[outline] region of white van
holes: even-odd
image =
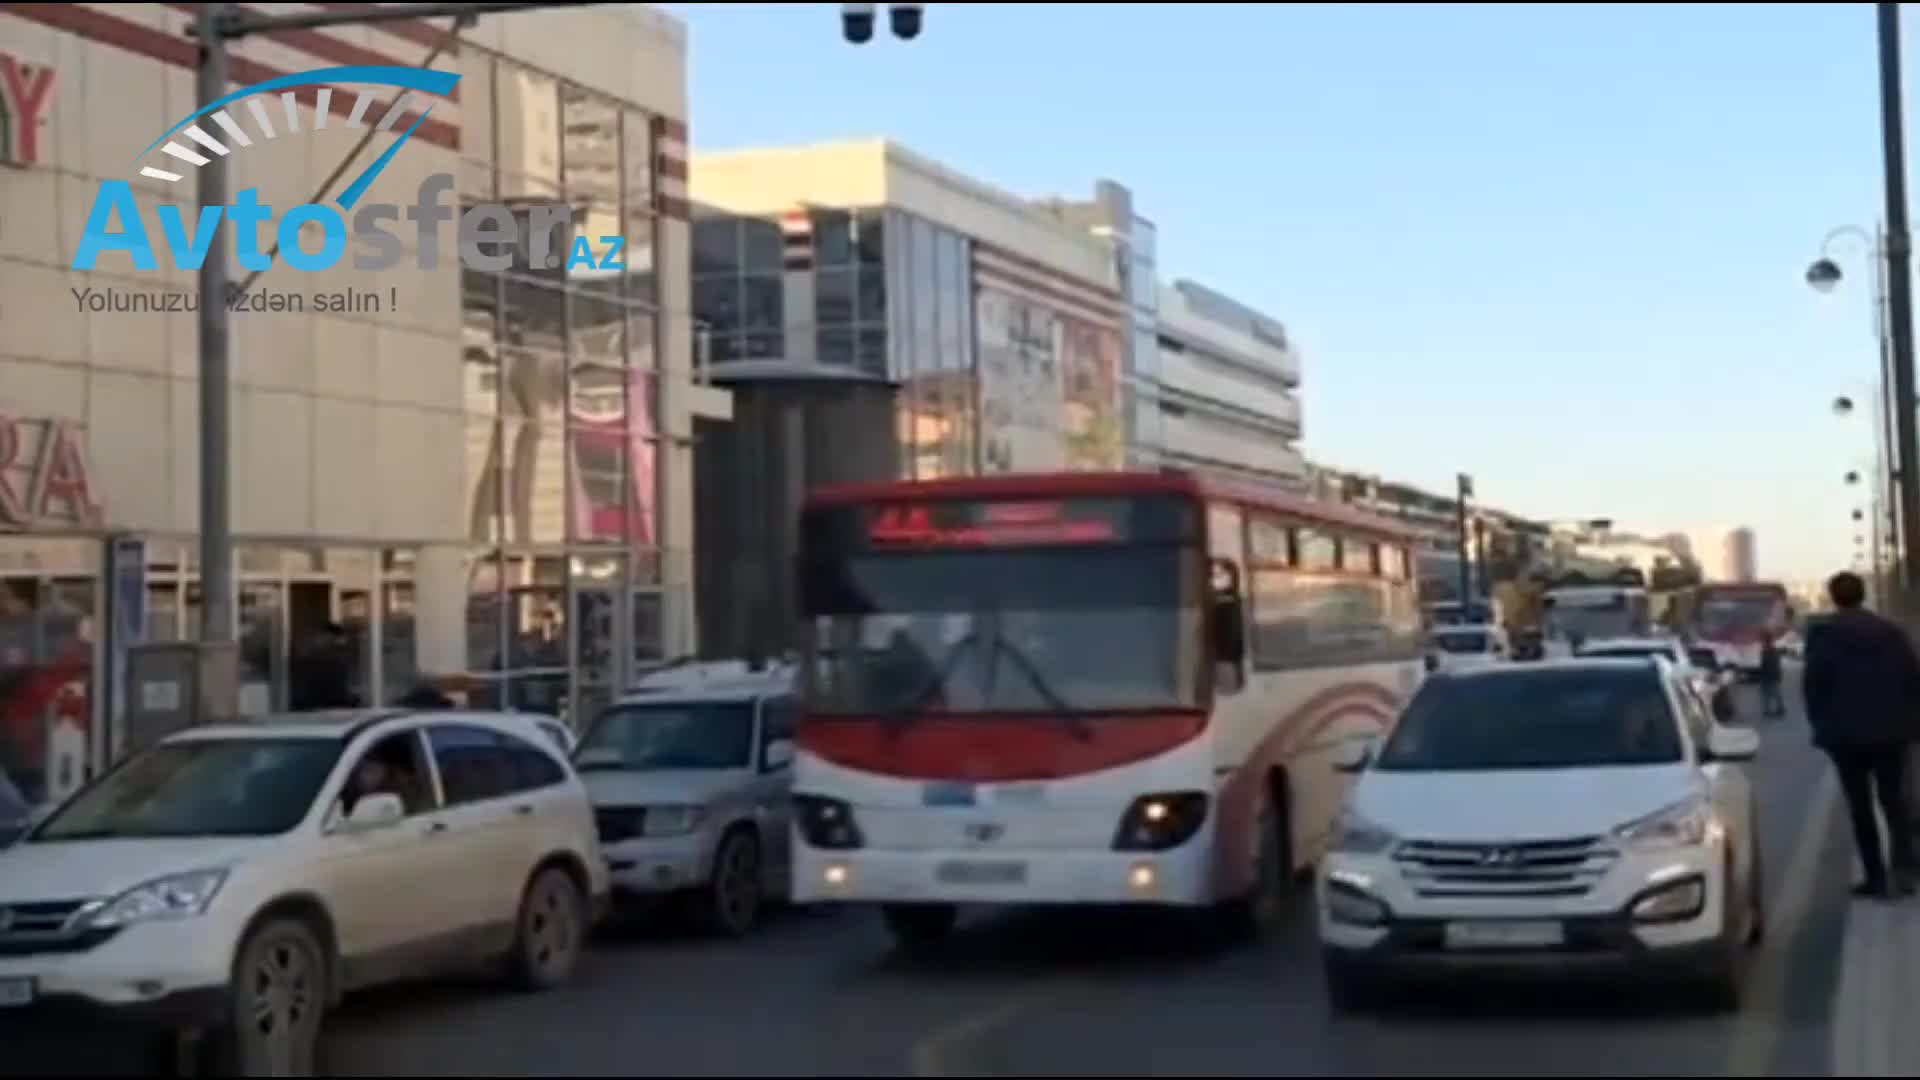
[[[1498,625],[1478,624],[1436,626],[1430,631],[1427,666],[1430,671],[1455,671],[1483,667],[1506,661],[1511,656],[1506,632]]]

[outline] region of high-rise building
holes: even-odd
[[[1723,580],[1740,583],[1757,581],[1757,556],[1754,530],[1743,526],[1727,531],[1722,540],[1722,561],[1726,576]]]

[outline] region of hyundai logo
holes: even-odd
[[[1004,827],[996,824],[986,823],[976,823],[966,826],[965,835],[971,842],[983,844],[994,842],[1004,834]]]
[[[1524,853],[1517,848],[1496,848],[1485,849],[1480,855],[1479,862],[1481,866],[1491,868],[1511,868],[1523,865],[1526,860]]]

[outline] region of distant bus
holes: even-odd
[[[1776,582],[1705,584],[1696,589],[1692,630],[1694,638],[1703,645],[1713,648],[1721,663],[1747,674],[1756,673],[1759,667],[1762,641],[1781,638],[1791,629],[1793,613],[1785,586]]]
[[[1551,656],[1569,656],[1582,642],[1603,638],[1644,636],[1651,633],[1653,624],[1649,594],[1644,587],[1625,585],[1585,585],[1550,589],[1543,598],[1546,611],[1543,631],[1547,653]]]

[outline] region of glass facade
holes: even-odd
[[[1165,441],[1160,406],[1161,366],[1158,336],[1157,231],[1152,223],[1136,216],[1123,254],[1131,339],[1123,409],[1129,458],[1136,464],[1151,465],[1158,461]]]
[[[659,650],[660,326],[654,256],[657,246],[656,116],[489,54],[466,50],[461,57],[467,123],[462,145],[466,200],[531,206],[559,202],[572,210],[566,236],[554,238],[544,265],[535,265],[524,239],[506,271],[462,270],[467,443],[469,456],[466,667],[474,700],[576,716],[593,703],[567,699],[609,695],[620,677],[614,651],[624,639],[640,660]],[[382,617],[388,633],[406,634],[413,607],[411,552],[387,552]],[[566,265],[576,236],[598,249],[608,234],[624,236],[625,267],[614,271]]]
[[[901,387],[897,413],[902,477],[915,480],[969,474],[978,471],[974,341],[972,321],[970,242],[960,234],[912,214],[889,211],[890,279],[894,282],[888,324],[892,337],[890,377]]]
[[[716,216],[698,219],[693,226],[693,307],[696,320],[710,331],[710,363],[782,358],[788,317],[782,270],[782,238],[778,223],[768,219]]]

